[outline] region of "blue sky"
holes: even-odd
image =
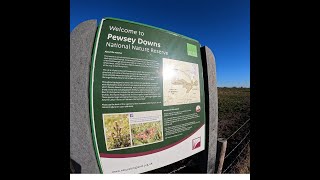
[[[201,45],[207,45],[213,52],[216,59],[218,87],[229,87],[238,86],[250,87],[250,1],[248,0],[160,0],[155,1],[149,0],[89,0],[85,1],[79,0],[70,0],[70,30],[74,29],[76,25],[86,20],[93,19],[98,19],[98,23],[104,17],[112,17],[134,21],[162,28],[190,37],[199,41]]]

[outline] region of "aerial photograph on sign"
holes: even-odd
[[[200,102],[200,94],[199,79],[199,75],[198,64],[191,63],[172,59],[163,58],[163,98],[164,106],[165,106],[194,103]]]

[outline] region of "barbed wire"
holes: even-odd
[[[250,121],[250,117],[246,122],[239,127],[236,131],[227,138],[225,139],[228,140],[230,138],[240,130],[246,123]]]
[[[250,133],[250,129],[247,134],[245,136],[236,146],[237,147],[235,147],[226,155],[224,159],[225,159],[238,147],[244,140],[249,134]]]
[[[235,161],[236,159],[237,161],[237,159],[241,154],[250,142],[250,139],[247,143],[237,156],[230,164],[222,173],[225,173],[231,166]]]

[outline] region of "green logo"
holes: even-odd
[[[187,54],[190,56],[197,57],[197,49],[195,45],[187,43]]]

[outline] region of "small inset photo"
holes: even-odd
[[[133,146],[137,146],[149,144],[163,141],[163,139],[162,126],[161,121],[156,121],[152,122],[148,122],[144,123],[134,124],[131,125],[132,139],[132,144]]]
[[[127,113],[119,113],[117,114],[103,114],[104,128],[106,143],[107,149],[108,151],[113,150],[127,148],[132,146],[131,141],[130,135],[129,114]]]

